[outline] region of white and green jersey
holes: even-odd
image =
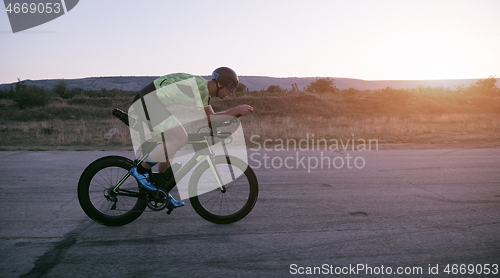
[[[179,104],[181,105],[192,106],[195,102],[197,107],[204,107],[209,106],[209,101],[210,97],[208,89],[208,81],[201,77],[185,73],[175,73],[160,77],[154,80],[153,83],[156,89],[156,94],[160,102],[166,107]]]
[[[139,93],[131,107],[130,113],[137,115],[142,122],[146,124],[154,137],[179,124],[184,124],[206,118],[204,107],[209,106],[210,95],[208,89],[208,82],[203,77],[184,73],[175,73],[160,77],[156,79]]]

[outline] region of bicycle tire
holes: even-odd
[[[127,224],[138,218],[144,211],[147,205],[147,201],[143,189],[139,188],[136,179],[130,176],[121,186],[120,191],[125,189],[142,197],[135,197],[119,195],[114,196],[117,201],[115,202],[105,197],[110,194],[110,191],[126,174],[133,166],[133,161],[127,158],[119,156],[108,156],[99,159],[90,164],[84,171],[81,176],[78,185],[78,196],[79,202],[84,212],[95,222],[109,226],[119,226]]]
[[[258,182],[254,172],[245,162],[238,158],[221,155],[215,157],[215,164],[221,175],[225,184],[226,190],[225,192],[218,188],[205,193],[200,194],[201,190],[207,183],[216,183],[215,178],[210,168],[208,161],[205,161],[196,168],[190,180],[189,191],[191,197],[190,202],[196,212],[203,218],[208,221],[218,224],[229,224],[240,220],[249,214],[253,208],[258,198]],[[233,167],[234,178],[229,169],[229,165]],[[216,188],[216,185],[211,188]],[[228,157],[230,162],[228,163]]]

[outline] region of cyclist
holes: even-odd
[[[199,109],[203,110],[209,122],[212,115],[225,115],[233,117],[249,114],[253,111],[253,107],[246,105],[240,105],[224,111],[215,113],[209,103],[211,97],[218,97],[222,99],[230,95],[235,91],[238,84],[238,75],[229,67],[220,67],[214,70],[209,81],[199,76],[183,73],[176,73],[163,76],[156,79],[137,94],[132,107],[139,108],[139,117],[148,119],[153,136],[161,136],[163,144],[158,145],[142,163],[130,170],[130,174],[137,179],[138,183],[144,188],[151,191],[158,191],[150,179],[149,173],[152,167],[158,164],[158,168],[160,172],[166,171],[173,176],[171,167],[175,153],[187,143],[187,133],[183,126],[167,108],[173,105],[190,105],[196,103]],[[169,205],[174,208],[184,206],[183,202],[177,201],[169,194]]]

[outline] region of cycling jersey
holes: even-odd
[[[174,73],[157,78],[153,81],[159,101],[166,107],[177,104],[187,105],[192,105],[194,101],[198,107],[204,107],[209,106],[210,95],[208,89],[208,81],[201,77],[185,73]],[[195,94],[199,94],[200,98],[195,97]]]
[[[197,120],[204,116],[203,108],[209,106],[210,95],[208,89],[208,81],[201,77],[185,73],[175,73],[160,77],[156,79],[137,94],[132,105],[134,112],[144,120],[148,119],[150,131],[156,136],[176,125],[181,123],[185,123]],[[181,118],[175,117],[180,115]],[[178,105],[182,106],[179,109]]]

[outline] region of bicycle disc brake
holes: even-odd
[[[147,206],[151,209],[155,211],[159,211],[165,209],[167,206],[169,201],[168,194],[164,189],[160,188],[159,187],[157,192],[148,194],[148,201]]]

